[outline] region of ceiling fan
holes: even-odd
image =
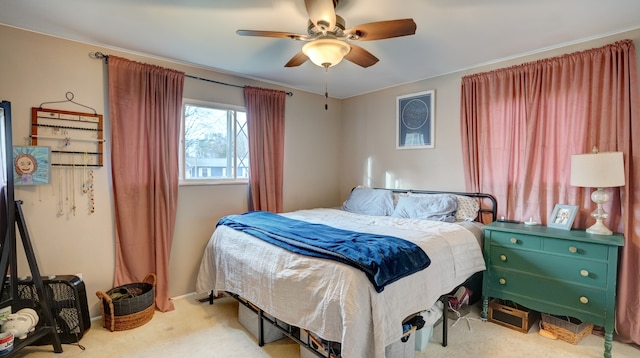
[[[295,40],[306,41],[301,50],[286,63],[284,67],[296,67],[309,60],[315,64],[326,69],[339,63],[343,58],[365,68],[373,65],[380,60],[363,48],[352,44],[351,41],[367,41],[385,39],[416,34],[416,25],[413,19],[404,19],[374,22],[359,25],[347,29],[344,19],[336,14],[335,8],[340,0],[305,0],[306,11],[309,17],[307,35],[274,31],[236,30],[237,35],[282,38],[287,38]]]

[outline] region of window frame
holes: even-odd
[[[219,110],[223,110],[246,113],[246,108],[242,106],[233,105],[201,100],[187,98],[183,98],[181,110],[179,157],[179,186],[186,186],[209,185],[232,184],[247,184],[249,181],[249,177],[245,178],[237,178],[237,171],[232,178],[186,179],[185,173],[186,159],[186,152],[185,147],[186,143],[185,134],[185,109],[187,105],[203,107]],[[237,142],[234,137],[233,154],[237,157],[236,153],[237,147]],[[234,119],[234,125],[233,132],[235,136],[237,129],[237,119]]]

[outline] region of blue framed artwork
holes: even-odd
[[[400,96],[396,97],[396,149],[411,149],[434,148],[434,128],[435,114],[434,109],[435,95],[434,90],[427,91]]]
[[[40,146],[22,146],[20,147],[13,147],[14,169],[14,185],[41,185],[50,183],[50,147]]]

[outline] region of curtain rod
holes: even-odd
[[[241,88],[245,88],[245,86],[241,85],[232,84],[214,80],[212,80],[200,77],[185,74],[185,78],[186,77],[199,80],[218,84],[232,87]],[[96,59],[102,59],[106,63],[108,62],[108,58],[109,56],[104,54],[100,52],[93,52],[88,54],[90,57]],[[285,92],[287,96],[291,97],[294,94],[291,92]]]

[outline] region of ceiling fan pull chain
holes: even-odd
[[[325,66],[325,110],[328,110],[328,67],[330,66]]]

